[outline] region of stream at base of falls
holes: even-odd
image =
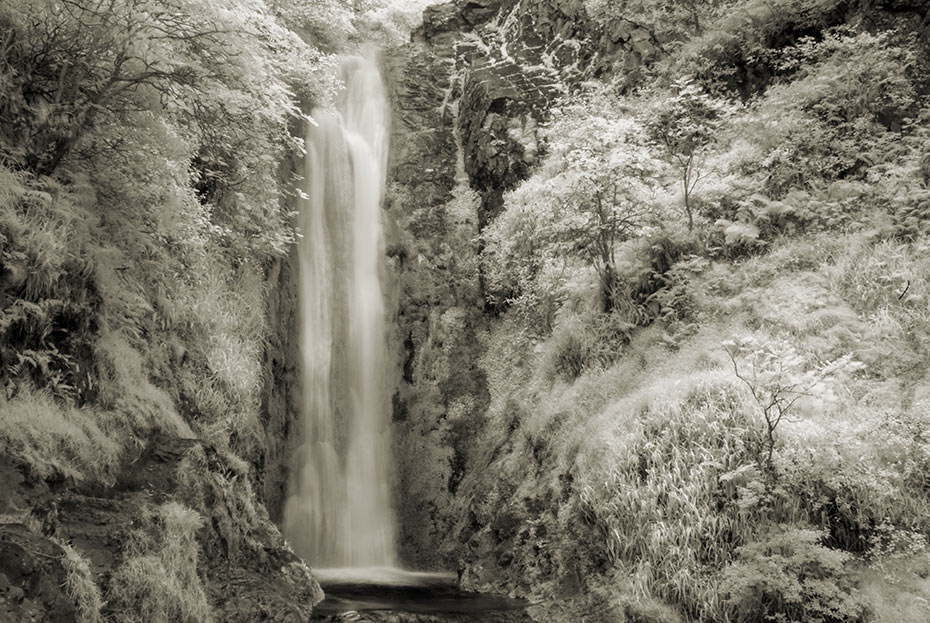
[[[466,592],[459,589],[455,574],[414,572],[382,567],[376,568],[318,569],[313,571],[327,596],[314,610],[313,621],[400,623],[527,623],[532,621],[526,613],[527,601],[503,596]]]

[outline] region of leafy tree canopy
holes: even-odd
[[[491,297],[537,297],[543,292],[556,292],[564,282],[564,269],[569,262],[576,261],[593,269],[597,275],[603,308],[609,311],[617,305],[619,293],[617,278],[617,246],[655,223],[658,216],[657,199],[660,189],[656,179],[664,166],[648,150],[642,126],[630,114],[623,114],[617,103],[608,99],[574,102],[560,110],[557,119],[546,131],[550,153],[534,175],[505,197],[505,211],[484,232],[484,258]]]

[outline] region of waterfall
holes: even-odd
[[[393,566],[396,562],[393,515],[390,499],[389,428],[392,390],[385,327],[385,301],[379,276],[384,250],[380,207],[386,174],[388,109],[379,71],[371,58],[354,57],[344,64],[345,94],[339,116],[315,109],[312,115],[317,124],[308,127],[303,196],[299,208],[299,295],[302,378],[302,443],[296,455],[284,517],[284,534],[298,554],[315,567]]]

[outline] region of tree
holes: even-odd
[[[693,213],[692,196],[697,184],[708,174],[704,169],[705,160],[708,150],[718,139],[721,127],[734,110],[734,106],[723,100],[712,97],[688,79],[681,79],[674,84],[676,93],[658,101],[646,111],[645,127],[651,140],[662,147],[677,167],[683,196],[683,206],[687,219],[689,232],[693,230],[694,217]]]
[[[505,210],[484,232],[483,263],[491,295],[507,293],[538,298],[552,294],[565,280],[565,267],[568,262],[579,261],[593,269],[599,280],[602,309],[607,313],[617,306],[621,292],[617,271],[617,249],[619,244],[635,236],[655,219],[656,172],[662,165],[652,157],[644,144],[641,126],[615,103],[602,96],[576,103],[565,110],[547,132],[549,153],[538,172],[505,197]]]
[[[759,466],[766,469],[770,475],[774,472],[773,455],[776,440],[775,433],[781,422],[792,413],[796,404],[800,399],[826,393],[847,375],[863,367],[861,363],[853,360],[851,353],[811,368],[806,366],[802,357],[790,344],[751,337],[735,341],[726,341],[724,346],[732,365],[735,376],[747,387],[762,416],[764,426],[763,435],[757,454]]]
[[[241,131],[254,115],[264,119],[276,117],[283,134],[287,116],[298,113],[290,93],[279,88],[283,63],[276,63],[275,55],[288,47],[307,49],[296,36],[267,16],[267,9],[260,0],[246,2],[191,0],[3,0],[0,6],[0,76],[6,96],[0,109],[2,125],[0,156],[8,163],[39,175],[50,175],[96,125],[119,122],[121,115],[142,111],[167,112],[191,127],[206,147],[214,137],[210,130],[230,126]],[[93,148],[114,147],[114,143]]]

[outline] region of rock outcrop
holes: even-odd
[[[269,329],[264,356],[264,384],[261,409],[261,423],[264,435],[262,451],[252,459],[256,468],[258,492],[272,520],[280,525],[286,498],[290,468],[289,462],[299,444],[300,387],[296,247],[290,255],[277,261],[269,271],[268,282],[274,285],[266,299],[266,317]]]
[[[29,530],[24,524],[0,524],[0,622],[18,622],[77,623],[76,605],[66,593],[64,588],[67,582],[67,570],[65,564],[65,552],[62,546],[46,537]]]
[[[0,525],[0,621],[75,621],[75,598],[64,591],[68,579],[62,543],[66,543],[87,562],[91,575],[107,603],[104,611],[117,615],[133,594],[132,575],[126,571],[135,564],[150,563],[176,544],[168,534],[160,541],[151,535],[166,533],[168,520],[160,510],[174,503],[196,530],[193,546],[197,549],[185,553],[197,562],[196,575],[215,620],[227,622],[276,621],[308,621],[314,604],[322,600],[322,592],[301,560],[289,549],[261,506],[254,506],[245,469],[200,440],[156,436],[128,462],[110,487],[92,489],[20,478],[18,499],[9,498],[0,512],[5,516],[20,515],[33,524],[32,529],[17,523]],[[24,515],[23,502],[33,507]],[[178,572],[165,565],[166,574]]]
[[[598,47],[598,40],[587,37],[581,2],[492,0],[470,0],[430,6],[408,45],[387,52],[383,62],[393,113],[387,203],[389,246],[399,284],[396,343],[403,380],[394,401],[394,439],[397,458],[402,560],[417,567],[453,567],[457,564],[450,536],[454,521],[451,502],[470,464],[489,399],[487,381],[478,362],[484,351],[481,341],[487,325],[478,256],[481,229],[501,210],[503,194],[528,176],[543,148],[538,132],[554,102],[607,62]]]

